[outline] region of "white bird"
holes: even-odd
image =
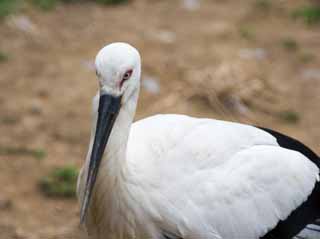
[[[95,65],[100,87],[99,92],[93,101],[93,121],[89,151],[78,180],[78,195],[81,206],[81,223],[85,224],[89,237],[94,239],[272,239],[299,238],[303,234],[297,235],[306,227],[319,236],[316,220],[320,217],[319,157],[308,148],[296,140],[274,131],[247,125],[210,119],[202,119],[179,115],[157,115],[133,123],[139,92],[141,68],[140,55],[135,48],[125,43],[113,43],[100,50],[96,57]]]

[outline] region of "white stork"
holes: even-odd
[[[93,101],[93,119],[90,145],[86,161],[81,171],[78,181],[78,195],[81,206],[81,223],[85,224],[89,237],[93,239],[269,239],[303,238],[306,228],[320,237],[316,221],[320,216],[319,157],[300,142],[287,136],[271,130],[242,124],[209,119],[202,119],[181,115],[157,115],[133,123],[139,94],[141,68],[140,55],[135,48],[125,43],[114,43],[102,48],[96,57],[95,65],[100,88],[99,92]]]

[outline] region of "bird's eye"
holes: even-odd
[[[121,80],[125,81],[127,80],[131,77],[132,73],[132,70],[128,70],[123,76],[123,79]]]
[[[124,82],[128,80],[131,76],[132,74],[132,70],[130,70],[126,71],[126,72],[123,76],[122,80],[120,84],[120,88],[121,88]]]

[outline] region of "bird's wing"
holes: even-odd
[[[128,160],[132,176],[132,185],[139,185],[139,189],[132,187],[133,193],[143,206],[143,210],[152,217],[156,224],[168,232],[186,238],[198,238],[251,239],[261,237],[276,225],[279,221],[284,219],[308,198],[318,178],[318,168],[304,156],[297,152],[279,147],[274,137],[254,127],[238,124],[212,120],[200,120],[184,116],[168,115],[153,117],[135,124],[130,134],[128,146]]]

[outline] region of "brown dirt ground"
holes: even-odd
[[[94,72],[89,66],[97,51],[108,42],[119,41],[129,42],[139,49],[143,57],[143,67],[144,77],[151,76],[160,82],[160,94],[152,94],[143,87],[136,119],[159,113],[182,113],[197,116],[234,120],[253,123],[276,129],[298,138],[320,153],[320,106],[320,72],[320,33],[319,26],[309,27],[300,21],[294,21],[290,15],[292,10],[307,2],[295,0],[272,1],[269,11],[255,7],[255,0],[202,0],[199,9],[192,11],[183,8],[180,0],[137,0],[125,6],[113,7],[104,7],[91,3],[87,3],[58,6],[55,11],[45,12],[28,7],[21,13],[31,21],[32,27],[26,30],[14,24],[16,17],[11,17],[0,23],[0,49],[9,53],[10,61],[0,64],[0,133],[0,147],[5,148],[15,147],[46,150],[46,159],[39,161],[29,156],[5,154],[0,156],[0,239],[67,239],[84,238],[78,228],[78,206],[76,200],[48,199],[39,192],[36,183],[54,167],[68,164],[81,165],[85,156],[89,139],[91,98],[98,88]],[[291,123],[280,118],[279,113],[293,110],[300,118],[299,122]],[[297,42],[298,49],[285,49],[284,44],[286,38]]]

